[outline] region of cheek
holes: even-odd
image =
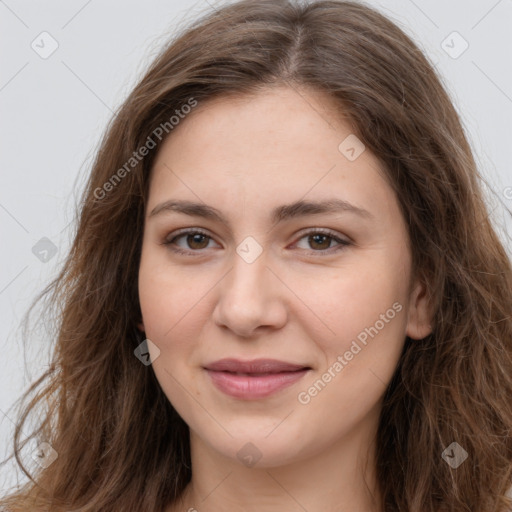
[[[183,383],[190,383],[189,366],[199,335],[198,330],[201,323],[193,320],[201,313],[203,305],[200,299],[206,293],[185,282],[178,270],[170,268],[150,255],[146,258],[143,252],[139,273],[139,298],[146,336],[159,348],[159,356],[152,364],[152,368],[161,387],[170,402],[181,411],[189,410],[188,394],[183,392]],[[187,385],[187,389],[194,393],[193,388]]]
[[[405,302],[407,295],[407,275],[401,267],[376,264],[362,265],[341,270],[336,278],[324,281],[321,287],[309,287],[309,304],[326,327],[316,332],[314,337],[323,339],[328,353],[332,354],[332,351],[347,350],[353,340],[360,336],[364,341],[364,332],[376,324],[380,334],[398,335],[398,341],[405,330]]]
[[[320,417],[330,417],[340,430],[361,420],[377,403],[390,381],[398,363],[405,338],[406,315],[405,298],[406,283],[394,273],[384,273],[372,268],[365,273],[353,274],[337,281],[337,287],[329,289],[329,301],[324,296],[317,304],[325,314],[326,322],[335,334],[315,338],[317,345],[323,353],[322,364],[311,378],[304,383],[297,398],[300,404]],[[332,427],[324,423],[319,428],[323,437],[332,436]]]
[[[147,337],[153,341],[163,350],[175,339],[181,343],[183,339],[188,337],[183,331],[183,327],[194,327],[187,320],[201,309],[200,299],[204,292],[197,288],[196,283],[191,283],[180,274],[179,270],[172,268],[158,260],[150,254],[143,251],[139,271],[138,288],[141,311]],[[180,336],[175,336],[176,332],[180,332]]]

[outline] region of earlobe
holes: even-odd
[[[142,332],[146,332],[145,331],[144,323],[142,321],[137,324],[138,329]]]
[[[411,293],[408,311],[408,322],[406,330],[406,335],[410,338],[417,340],[420,340],[432,333],[432,323],[431,305],[428,299],[425,284],[418,282]]]

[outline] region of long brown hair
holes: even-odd
[[[382,14],[358,2],[327,0],[302,4],[285,0],[247,0],[228,5],[201,18],[168,43],[112,119],[101,141],[81,203],[74,241],[62,271],[43,293],[58,324],[51,366],[24,394],[25,399],[42,387],[21,412],[14,437],[14,457],[31,480],[0,503],[9,510],[88,511],[160,511],[179,496],[191,477],[189,431],[160,388],[151,367],[140,363],[133,352],[142,340],[135,327],[140,320],[137,280],[149,175],[158,148],[149,150],[143,158],[133,160],[142,147],[171,135],[174,121],[188,111],[183,107],[221,96],[253,94],[276,85],[321,90],[338,102],[340,114],[350,121],[358,137],[381,161],[407,223],[415,275],[424,280],[432,303],[433,333],[420,341],[405,340],[403,353],[385,396],[377,438],[377,471],[384,512],[501,512],[511,506],[505,495],[512,481],[512,264],[492,225],[482,192],[482,181],[458,115],[432,66],[412,40]],[[23,464],[21,449],[31,439],[49,443],[59,456],[47,467],[31,473]],[[442,458],[455,441],[467,454],[468,459],[455,469]],[[20,437],[30,413],[45,406],[38,428],[22,443]]]

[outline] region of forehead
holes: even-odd
[[[206,135],[211,136],[211,132],[220,130],[224,136],[230,130],[234,136],[237,127],[244,126],[244,133],[253,132],[253,133],[273,135],[316,131],[320,135],[326,131],[347,131],[353,134],[355,130],[351,125],[339,102],[325,92],[310,88],[298,87],[290,87],[281,85],[267,88],[248,94],[232,94],[215,98],[200,102],[172,133],[169,139],[176,138],[178,133],[194,131],[194,136]],[[252,128],[248,129],[248,123]]]
[[[167,200],[169,194],[196,201],[209,197],[219,204],[241,197],[245,204],[263,207],[280,199],[290,203],[303,198],[318,200],[334,194],[357,204],[388,204],[393,201],[393,194],[386,182],[378,159],[365,148],[356,159],[349,159],[344,152],[347,139],[353,146],[358,140],[351,125],[339,115],[339,105],[325,93],[278,87],[249,96],[221,97],[201,103],[188,115],[163,143],[152,169],[149,204],[149,210],[157,202]]]

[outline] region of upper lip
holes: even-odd
[[[231,358],[226,358],[210,363],[205,366],[206,370],[219,371],[223,371],[235,373],[275,373],[288,372],[306,369],[310,369],[310,367],[300,364],[295,364],[272,359],[257,359],[249,361],[243,361]]]

